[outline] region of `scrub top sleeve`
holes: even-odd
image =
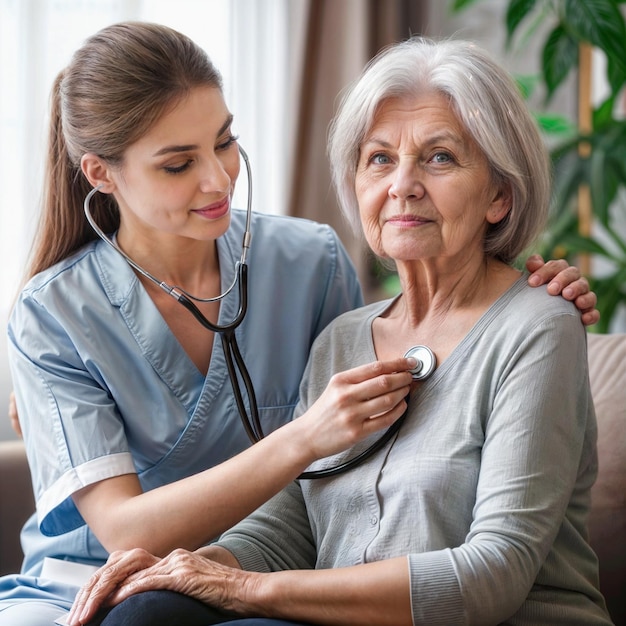
[[[70,498],[73,493],[86,486],[107,478],[136,471],[129,452],[122,422],[110,393],[95,378],[85,365],[84,360],[59,322],[31,298],[24,297],[16,305],[8,329],[9,360],[31,473],[41,531],[47,535],[61,534],[85,524]]]

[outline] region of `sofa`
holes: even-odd
[[[599,558],[600,568],[600,584],[616,626],[626,626],[626,334],[589,334],[589,360],[591,385],[598,421],[599,474],[592,491],[592,508],[589,520],[590,541]],[[0,445],[0,574],[18,571],[22,557],[19,541],[19,532],[23,523],[34,510],[34,505],[27,462],[22,441],[2,441]]]

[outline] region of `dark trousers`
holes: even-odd
[[[295,622],[261,618],[251,618],[239,619],[235,616],[210,607],[199,601],[184,595],[169,591],[149,591],[132,596],[105,614],[90,623],[89,626],[208,626],[227,623],[233,626],[307,626],[300,622]]]

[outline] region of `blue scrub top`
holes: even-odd
[[[36,497],[39,528],[34,517],[28,522],[21,537],[26,557],[22,572],[36,576],[46,555],[97,564],[105,561],[108,555],[81,518],[70,497],[77,489],[109,477],[136,471],[145,491],[178,480],[224,461],[250,445],[238,415],[219,340],[215,340],[207,378],[199,372],[168,327],[132,269],[116,251],[100,240],[33,278],[19,297],[9,324],[9,357]],[[252,224],[252,244],[248,258],[249,306],[247,316],[235,333],[254,385],[262,424],[266,433],[290,420],[311,344],[322,329],[339,314],[362,304],[361,292],[352,263],[332,228],[305,220],[254,213]],[[240,255],[246,212],[233,211],[231,228],[217,241],[223,290],[231,284]],[[240,305],[236,288],[221,302],[219,323],[231,321]],[[7,584],[0,584],[0,602]]]

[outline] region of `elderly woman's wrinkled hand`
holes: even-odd
[[[106,564],[93,574],[88,581],[77,594],[67,621],[70,626],[77,626],[89,622],[100,608],[109,605],[112,595],[132,574],[146,569],[158,562],[159,558],[142,549],[134,549],[129,551],[118,551],[111,553]]]
[[[71,626],[87,623],[103,605],[115,606],[132,595],[153,590],[168,590],[183,594],[215,607],[242,613],[245,609],[227,591],[231,589],[243,590],[254,580],[255,574],[226,566],[209,560],[199,554],[179,548],[160,560],[143,550],[136,549],[128,552],[113,553],[107,564],[93,576],[89,582],[80,592],[70,614],[68,622]]]

